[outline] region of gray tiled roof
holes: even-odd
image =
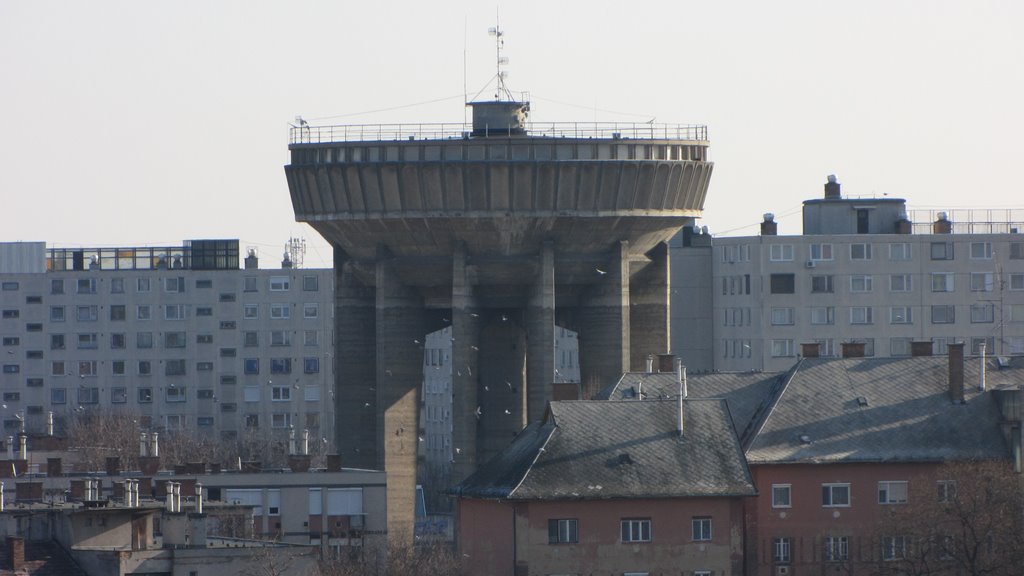
[[[678,401],[575,401],[551,402],[546,421],[526,427],[511,445],[451,491],[465,497],[519,500],[645,498],[753,495],[755,491],[724,401],[689,399],[684,402],[684,434],[677,433]]]
[[[759,408],[769,400],[774,390],[781,386],[790,372],[724,372],[692,374],[687,376],[687,393],[689,398],[720,398],[726,400],[741,442],[745,445],[747,440],[745,433],[753,419],[759,415]],[[673,372],[626,372],[617,383],[602,390],[594,399],[631,399],[641,392],[644,398],[651,399],[674,397],[678,394],[678,375]]]
[[[992,392],[978,392],[979,359],[969,357],[965,363],[965,404],[954,404],[948,395],[948,357],[803,359],[778,397],[747,450],[749,463],[786,463],[932,461],[963,459],[1005,458],[1009,453],[1000,428],[1000,413]],[[1024,370],[998,370],[994,359],[988,363],[987,378],[989,390],[996,387],[1004,388],[1019,385]]]

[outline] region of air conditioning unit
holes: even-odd
[[[808,260],[807,262],[806,260],[805,267],[808,268],[812,268],[816,267],[816,261],[812,260]]]
[[[778,565],[775,569],[775,576],[789,576],[790,572],[790,566],[786,565]]]

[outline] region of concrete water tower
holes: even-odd
[[[625,371],[643,368],[646,356],[669,351],[669,262],[666,241],[701,213],[712,172],[705,126],[637,124],[529,124],[527,101],[472,102],[473,125],[295,126],[291,133],[291,162],[285,170],[297,221],[309,223],[335,247],[336,444],[347,466],[385,469],[388,473],[389,533],[411,535],[418,435],[418,397],[423,376],[425,334],[451,326],[453,481],[458,481],[507,444],[525,424],[540,419],[553,392],[555,325],[578,331],[580,372],[584,388],[612,383]]]

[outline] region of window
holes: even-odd
[[[41,332],[43,328],[42,323],[26,323],[26,331],[31,332]]]
[[[878,484],[878,500],[880,504],[893,504],[906,503],[908,495],[908,481],[880,481]]]
[[[64,334],[50,334],[50,346],[51,350],[61,350],[65,349],[66,345],[65,336]]]
[[[308,275],[303,277],[303,291],[318,291],[318,276],[313,276]]]
[[[28,378],[26,381],[26,385],[29,387],[41,387],[45,384],[42,378]]]
[[[955,323],[955,306],[951,305],[933,305],[931,308],[931,322],[934,324],[938,324]]]
[[[247,386],[243,388],[243,400],[246,402],[259,402],[261,397],[261,390],[259,386]]]
[[[847,482],[840,484],[822,484],[822,507],[850,507],[850,486]]]
[[[259,358],[245,358],[244,361],[244,374],[259,374]]]
[[[930,248],[931,260],[953,260],[954,258],[953,242],[932,242]]]
[[[215,399],[214,391],[211,389],[201,389],[197,391],[197,398],[199,399],[210,400]]]
[[[285,291],[289,290],[290,285],[290,281],[288,276],[272,276],[269,281],[269,285],[270,291]]]
[[[137,278],[137,286],[136,290],[141,293],[150,292],[151,285],[150,278]]]
[[[166,332],[164,335],[164,348],[186,348],[186,332]]]
[[[790,273],[791,274],[770,274],[770,290],[771,294],[795,294],[795,275]]]
[[[196,344],[209,344],[213,343],[213,334],[197,334],[196,339]]]
[[[181,376],[186,374],[186,361],[183,359],[165,360],[165,376]]]
[[[304,346],[318,346],[318,342],[319,340],[318,335],[318,331],[314,330],[304,330]]]
[[[197,426],[202,427],[212,427],[214,424],[214,418],[210,416],[198,416],[197,419]]]
[[[271,374],[291,374],[291,365],[292,363],[291,358],[271,358]]]
[[[850,279],[850,291],[856,293],[866,293],[872,291],[873,279],[871,275],[853,275]]]
[[[651,519],[625,519],[620,521],[620,529],[622,542],[651,542]]]
[[[809,251],[810,260],[833,260],[833,244],[818,244],[810,244]]]
[[[196,307],[196,317],[208,317],[213,315],[213,311],[212,307]]]
[[[126,333],[110,333],[110,345],[111,349],[122,349],[126,348]]]
[[[207,371],[211,371],[215,368],[213,362],[196,362],[196,370],[200,372]]]
[[[172,385],[166,388],[165,395],[166,402],[175,403],[185,402],[187,398],[186,388]]]
[[[831,275],[824,276],[811,276],[811,294],[829,294],[836,291]]]
[[[231,348],[220,348],[219,353],[220,357],[225,358],[233,358],[237,356],[237,352],[236,348]]]
[[[1018,273],[1010,273],[1009,276],[1009,286],[1010,290],[1024,290],[1024,274]]]
[[[54,361],[51,365],[51,375],[56,376],[61,376],[65,375],[66,371],[65,361]],[[71,375],[69,371],[66,375]]]
[[[794,347],[792,339],[773,339],[771,342],[771,351],[772,357],[790,357],[794,355]]]
[[[30,350],[26,352],[26,359],[43,359],[43,351],[39,350]]]
[[[16,346],[20,345],[20,337],[9,336],[11,337],[3,337],[2,342],[2,346]]]
[[[850,256],[851,260],[872,260],[872,245],[865,243],[855,243],[850,245]]]
[[[970,247],[970,259],[991,259],[993,254],[992,242],[971,242]]]
[[[286,319],[290,318],[290,306],[286,303],[272,303],[271,306],[271,319]]]
[[[906,558],[908,538],[904,536],[883,536],[881,540],[881,553],[882,559],[887,561],[898,560]]]
[[[912,289],[912,276],[909,274],[894,274],[890,276],[890,292],[910,292]]]
[[[136,342],[137,348],[142,349],[147,349],[153,347],[153,332],[139,332],[136,336]]]
[[[771,325],[793,325],[795,316],[794,308],[790,307],[775,307],[771,309]]]
[[[772,484],[772,508],[787,508],[791,507],[791,484]]]
[[[139,388],[137,394],[138,403],[152,403],[152,388],[144,387],[146,388]]]
[[[954,292],[954,277],[953,273],[932,273],[931,277],[932,283],[932,292]]]
[[[233,375],[222,375],[220,378],[220,385],[235,385],[237,382],[237,377]]]
[[[137,365],[138,371],[139,376],[147,376],[152,374],[152,370],[151,361],[147,360],[140,360]]]
[[[65,306],[50,306],[50,321],[55,322],[65,322]]]
[[[81,333],[77,335],[77,349],[96,349],[98,346],[98,335],[95,333]]]
[[[110,321],[126,321],[126,305],[111,305],[109,310],[110,316]]]
[[[791,538],[773,538],[773,562],[777,564],[787,564],[791,562]]]
[[[840,562],[849,560],[849,538],[845,536],[826,536],[823,542],[824,548],[823,555],[826,562]]]
[[[271,391],[272,393],[272,401],[291,401],[291,386],[273,386]]]
[[[37,295],[30,295],[26,297],[26,304],[42,304],[42,297]]]
[[[112,374],[116,376],[122,376],[126,374],[126,362],[123,360],[115,360],[111,362]]]
[[[93,305],[76,306],[76,320],[80,322],[95,322],[98,318],[98,306]]]
[[[275,330],[271,332],[271,346],[289,346],[292,344],[291,331],[285,330]]]
[[[212,280],[208,279],[196,279],[195,285],[197,289],[203,289],[212,288]]]
[[[243,347],[258,347],[259,343],[258,332],[254,331],[247,331],[243,333]]]
[[[56,295],[65,294],[64,285],[64,281],[61,279],[52,279],[50,293]]]
[[[97,362],[93,360],[94,361],[79,361],[79,376],[84,377],[93,377],[97,376]]]
[[[164,284],[165,292],[174,293],[185,292],[185,283],[183,277],[170,277],[164,279]]]
[[[251,303],[243,304],[243,318],[248,319],[258,319],[258,304]]]
[[[972,323],[994,323],[994,304],[972,304],[970,308]]]
[[[0,287],[3,291],[17,291],[19,288],[19,283],[15,281],[6,281],[1,284]]]
[[[309,319],[318,318],[318,303],[305,303],[303,306],[303,317]]]
[[[111,403],[116,404],[127,403],[127,389],[124,387],[112,387],[111,390]]]
[[[895,306],[890,308],[890,324],[912,324],[912,307],[908,306]]]
[[[951,502],[955,500],[956,496],[956,481],[952,480],[939,480],[937,483],[937,502]]]
[[[244,285],[243,292],[258,292],[258,277],[248,276],[244,278]]]
[[[142,320],[149,320],[151,317],[151,307],[148,305],[138,305],[137,308],[137,319]]]
[[[889,245],[889,259],[893,261],[908,261],[912,259],[911,245],[908,243],[893,243]]]
[[[259,414],[245,414],[245,426],[248,428],[259,428]]]
[[[20,372],[20,364],[3,364],[2,370],[4,374],[16,374]]]
[[[993,289],[993,283],[994,273],[971,273],[970,278],[971,291],[980,292],[991,292]]]
[[[173,305],[165,305],[164,308],[165,314],[164,316],[166,320],[182,320],[186,318],[185,306],[181,304],[177,304]]]
[[[856,306],[850,308],[850,324],[873,324],[873,309],[870,307]]]
[[[66,404],[66,389],[62,388],[52,388],[51,391],[51,404]]]
[[[770,261],[792,261],[794,258],[794,250],[792,245],[784,244],[774,244],[770,246]]]
[[[314,374],[319,373],[319,358],[315,357],[306,357],[303,361],[305,374]]]
[[[287,428],[291,427],[291,413],[276,413],[271,415],[271,424],[272,428]]]
[[[77,391],[77,400],[80,405],[91,404],[99,404],[99,389],[95,387],[79,387]]]
[[[692,528],[692,541],[708,541],[712,540],[712,521],[711,517],[693,517],[691,522]]]
[[[995,354],[995,337],[971,337],[971,343],[970,354],[977,356],[980,356],[982,343],[986,346],[987,354]]]
[[[319,402],[321,399],[321,391],[319,386],[313,385],[311,386],[306,386],[304,389],[304,400],[307,401]]]
[[[220,329],[235,329],[236,327],[236,322],[234,321],[221,321],[219,325]]]
[[[77,280],[77,294],[96,294],[96,280],[93,278],[81,278]]]

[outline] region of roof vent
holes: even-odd
[[[868,399],[864,396],[858,396],[857,399],[858,406],[863,407],[869,406],[868,405]]]
[[[806,435],[801,435],[799,438],[802,444],[811,444],[812,441],[810,436],[805,434]]]

